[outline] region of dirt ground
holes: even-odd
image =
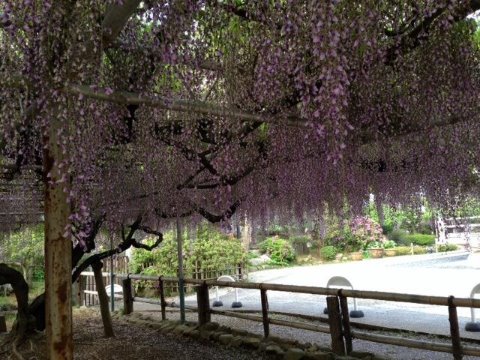
[[[247,360],[254,359],[265,360],[273,358],[261,354],[237,348],[228,348],[218,343],[191,339],[186,337],[175,335],[165,335],[156,330],[124,322],[117,318],[113,318],[115,338],[107,339],[103,337],[103,329],[101,319],[98,311],[91,309],[75,309],[74,314],[74,360],[122,360],[126,359],[147,360],[159,359],[178,360],[200,359],[209,360]],[[22,345],[18,350],[25,360],[47,360],[45,353],[45,339],[44,334],[39,334],[33,340]],[[10,354],[0,354],[0,359],[20,359],[10,352]]]

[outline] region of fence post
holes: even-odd
[[[340,302],[340,306],[342,319],[343,331],[346,344],[346,351],[347,355],[351,353],[353,349],[352,338],[351,332],[350,319],[348,305],[348,300],[342,293],[341,288],[338,292]]]
[[[339,301],[337,296],[330,296],[326,298],[327,302],[327,306],[329,317],[329,324],[332,343],[332,350],[335,354],[340,355],[345,355],[345,346],[342,331],[342,325],[340,312],[339,307]]]
[[[450,296],[448,299],[449,320],[450,324],[450,330],[452,341],[452,345],[453,355],[455,360],[460,360],[463,358],[462,349],[460,338],[459,329],[458,319],[456,306],[453,304],[454,300],[454,296]]]
[[[122,280],[123,294],[124,309],[124,313],[125,315],[129,314],[133,312],[133,303],[132,288],[132,284],[131,280],[128,276],[127,278]]]
[[[210,322],[211,316],[210,312],[209,295],[208,287],[205,280],[201,285],[197,286],[197,296],[198,318],[198,322],[199,326],[201,326],[209,322]]]
[[[269,335],[269,321],[268,312],[269,308],[267,294],[267,290],[263,289],[260,290],[261,294],[262,315],[263,321],[264,332],[264,336],[266,339]]]
[[[78,301],[79,306],[84,306],[85,304],[85,292],[84,294],[85,286],[85,280],[83,275],[82,277],[81,273],[78,279],[79,284],[78,288],[78,292],[79,302]]]
[[[163,276],[160,276],[158,282],[159,280],[160,303],[161,301],[161,312],[162,320],[166,320],[166,305],[165,300],[164,285]]]

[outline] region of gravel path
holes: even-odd
[[[398,360],[449,360],[453,359],[452,354],[413,349],[397,346],[382,344],[359,340],[354,340],[353,345],[353,350],[371,352],[387,359]],[[324,347],[330,347],[330,336],[326,334],[284,327],[282,326],[271,325],[270,328],[271,335],[289,339],[294,339],[304,343],[315,344]],[[246,320],[216,315],[212,315],[212,321],[233,328],[246,330],[252,333],[259,334],[263,334],[263,327],[262,323]],[[427,340],[442,343],[450,344],[448,340],[423,336],[415,336],[415,340]],[[179,316],[178,312],[167,312],[167,319],[172,320],[178,320]],[[160,313],[156,311],[152,312],[146,311],[141,312],[151,317],[160,319]],[[187,312],[185,317],[189,321],[197,321],[197,316],[195,313]],[[478,357],[464,356],[463,359],[468,360],[478,359]],[[288,319],[282,316],[276,316],[281,319]]]

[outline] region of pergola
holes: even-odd
[[[0,215],[0,222],[6,229],[18,221],[27,223],[41,221],[44,215],[46,242],[46,293],[47,349],[50,360],[72,358],[71,294],[72,244],[63,234],[70,223],[71,211],[64,170],[60,166],[68,156],[62,147],[60,134],[64,125],[60,116],[51,116],[42,135],[43,163],[30,170],[14,164],[4,166],[4,179],[0,184],[0,204],[4,208]],[[240,129],[234,136],[244,139],[264,125],[280,125],[284,133],[307,129],[321,137],[324,130],[314,111],[307,107],[305,117],[299,109],[305,97],[315,97],[323,85],[332,75],[321,75],[325,78],[308,86],[310,93],[301,95],[293,91],[293,98],[283,99],[286,105],[279,111],[262,106],[252,106],[247,110],[240,104],[231,104],[225,98],[218,101],[177,98],[172,93],[167,96],[150,91],[111,88],[89,83],[90,77],[67,71],[68,75],[51,76],[45,82],[52,85],[53,93],[96,102],[100,104],[112,104],[168,111],[173,114],[207,116],[215,120],[226,119]],[[429,133],[441,128],[460,124],[471,120],[456,116],[445,116],[421,122],[402,119],[399,124],[371,124],[366,120],[353,130],[343,123],[338,125],[341,130],[325,140],[342,149],[346,147],[353,152],[361,152],[364,146],[373,144],[381,148],[383,139],[400,138],[419,132]],[[83,39],[73,39],[86,49],[79,55],[91,56],[92,63],[103,57],[97,54],[113,50],[141,53],[152,57],[152,69],[156,67],[155,49],[123,45],[118,38],[132,17],[155,5],[156,1],[124,0],[114,2],[107,7],[98,25],[101,33],[101,46],[97,48]],[[222,173],[214,166],[217,144],[210,144],[205,152],[195,151],[175,143],[184,155],[198,160],[192,174],[176,189],[207,190],[217,187],[227,188],[237,185],[241,179],[266,167],[262,161],[266,155],[262,145],[252,141],[257,146],[249,164],[238,172]],[[447,13],[453,5],[446,2],[434,11],[423,14],[396,31],[386,31],[382,38],[396,38],[384,52],[384,66],[393,66],[399,57],[405,56],[422,45],[422,39],[432,35],[435,22]],[[200,5],[225,12],[226,16],[237,17],[244,21],[252,21],[266,26],[266,20],[228,2],[207,0]],[[221,214],[213,214],[197,203],[189,203],[190,211],[177,215],[186,216],[196,212],[207,218],[219,221],[232,215],[244,199],[238,198]],[[480,0],[456,2],[457,9],[448,21],[457,22],[480,8]],[[175,64],[220,73],[228,64],[192,59]],[[0,86],[21,89],[35,87],[34,83],[19,76],[0,81]],[[68,1],[54,1],[53,20],[63,19],[67,8],[71,5]],[[39,100],[23,112],[23,117],[29,120],[35,119],[42,105]],[[172,2],[170,10],[180,17],[187,13],[188,2]],[[385,163],[381,159],[357,166],[370,167],[379,172],[385,171]],[[318,159],[328,158],[324,152],[305,152],[304,157],[313,163]],[[59,49],[67,45],[64,38],[53,36],[64,31],[52,27],[52,36]],[[293,152],[279,160],[293,165],[299,160]],[[9,30],[19,25],[1,18],[0,27]],[[62,107],[49,98],[52,115]],[[58,65],[54,55],[51,67],[59,66],[61,71],[69,65]],[[344,90],[336,88],[330,89],[335,98]],[[156,215],[167,217],[173,215],[160,209]],[[339,45],[338,32],[332,30],[331,36]],[[335,142],[335,136],[347,139],[349,143]],[[332,188],[328,196],[342,198]],[[410,163],[401,158],[400,167],[408,167]],[[278,23],[268,22],[274,32],[278,28]],[[20,178],[11,179],[10,174],[22,174]],[[272,174],[266,180],[279,181]],[[137,200],[148,195],[136,193]],[[315,35],[311,40],[315,45],[319,42]],[[350,137],[344,135],[340,125],[345,126],[345,131]],[[39,173],[43,178],[39,184],[36,179]],[[85,60],[78,56],[72,62]],[[185,118],[184,122],[201,120]],[[311,53],[311,58],[321,57]],[[279,195],[273,190],[272,197]],[[154,77],[155,69],[149,74]],[[345,74],[343,67],[339,73]],[[321,106],[321,102],[312,105]],[[305,179],[295,178],[299,182]]]

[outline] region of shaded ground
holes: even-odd
[[[354,339],[353,344],[354,351],[369,352],[386,359],[395,360],[450,360],[453,358],[452,354],[410,348],[390,345]],[[313,344],[322,347],[329,347],[331,342],[331,338],[329,334],[315,332],[274,325],[270,325],[270,334],[282,338],[292,340],[296,340],[304,344]],[[212,321],[233,328],[247,331],[256,334],[263,335],[263,327],[262,323],[248,320],[222,316],[212,315]],[[444,344],[451,344],[450,340],[434,336],[424,335],[417,335],[395,332],[378,331],[377,334],[382,335],[411,338],[422,341],[431,341]],[[161,321],[161,312],[153,310],[136,310],[150,317]],[[178,311],[167,311],[167,319],[172,320],[179,320],[179,315]],[[274,318],[291,321],[303,321],[302,319],[294,318],[275,314]],[[198,315],[193,312],[187,312],[186,317],[187,321],[196,321]],[[472,356],[464,356],[462,360],[473,360],[479,358]],[[478,344],[463,341],[462,344],[468,346],[478,346]],[[306,321],[311,324],[322,325],[318,322]],[[256,357],[251,357],[251,359],[256,359]]]
[[[114,319],[115,338],[107,339],[103,338],[103,328],[99,313],[92,309],[76,309],[74,313],[74,360],[110,360],[125,359],[152,360],[157,359],[180,360],[200,359],[209,360],[228,360],[273,359],[268,356],[237,348],[228,348],[218,343],[213,343],[209,341],[195,340],[186,337],[175,335],[165,335],[156,330]],[[35,338],[33,342],[24,344],[19,350],[25,359],[46,360],[45,351],[45,339],[43,333]],[[7,359],[8,355],[0,355],[0,359]]]

